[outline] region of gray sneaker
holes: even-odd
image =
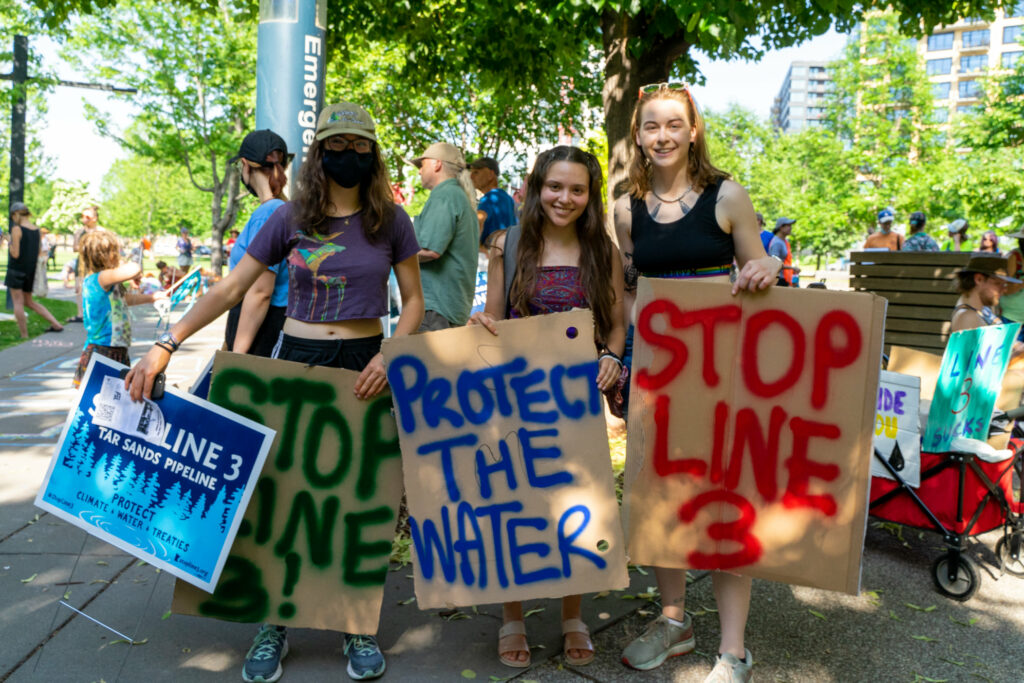
[[[714,667],[710,674],[706,677],[704,683],[751,683],[752,677],[753,656],[749,650],[745,650],[745,662],[730,653],[719,654]]]
[[[247,654],[242,674],[243,680],[247,683],[273,683],[280,679],[283,672],[281,661],[288,653],[288,644],[286,634],[286,628],[269,624],[263,624],[254,640],[253,644]]]
[[[682,627],[671,624],[665,616],[660,616],[648,626],[645,632],[626,647],[622,654],[622,662],[632,668],[640,670],[650,670],[659,666],[668,658],[691,653],[695,648],[691,616],[687,614]]]

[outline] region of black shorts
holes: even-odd
[[[339,368],[357,371],[362,371],[373,357],[380,351],[383,335],[352,339],[329,340],[309,339],[287,335],[282,332],[272,358],[302,363],[307,365]]]
[[[8,269],[4,281],[4,285],[11,290],[19,290],[31,294],[33,290],[35,278],[35,267],[29,273],[18,269]]]
[[[257,332],[252,344],[247,352],[249,355],[253,355],[270,358],[277,343],[285,320],[286,307],[269,306],[264,319]],[[240,303],[229,310],[225,331],[225,341],[229,351],[234,345],[242,304]]]

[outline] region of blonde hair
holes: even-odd
[[[83,276],[117,267],[120,263],[120,244],[116,236],[111,232],[97,230],[86,233],[81,237],[79,245],[79,252],[81,263],[81,272]]]
[[[650,188],[651,164],[636,141],[640,131],[642,110],[645,105],[653,100],[666,99],[678,101],[685,107],[694,135],[689,147],[687,171],[694,188],[698,190],[730,178],[730,174],[715,167],[711,162],[705,132],[705,123],[688,89],[671,89],[663,87],[653,92],[642,92],[631,117],[630,136],[632,143],[630,159],[628,164],[629,194],[634,198],[643,199]]]

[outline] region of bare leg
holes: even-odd
[[[664,616],[681,622],[685,620],[686,571],[681,569],[654,567],[655,574],[662,600],[662,612]]]
[[[505,638],[508,649],[503,658],[513,661],[526,662],[530,657],[528,646],[525,636],[511,635]],[[503,624],[515,621],[523,621],[523,617],[522,602],[508,602],[503,604]],[[518,643],[516,639],[521,639]],[[518,649],[521,645],[523,649]]]
[[[22,338],[28,339],[27,326],[27,320],[24,308],[24,293],[22,290],[10,289],[11,296],[13,304],[15,320]]]
[[[58,329],[63,329],[63,327],[49,311],[41,304],[33,299],[31,293],[24,292],[25,306],[29,308],[37,313],[50,323],[51,326]]]
[[[77,315],[80,319],[83,317],[82,294],[82,279],[76,273],[75,282],[75,287],[77,310]]]
[[[569,619],[581,619],[581,611],[582,595],[577,594],[563,597],[561,608],[561,618],[563,622]],[[578,660],[588,656],[592,651],[588,649],[569,648],[567,651],[568,656],[574,660]]]
[[[749,612],[752,580],[748,577],[740,576],[726,572],[717,571],[712,573],[712,584],[719,614],[720,625],[722,634],[719,652],[724,653],[728,652],[741,659],[745,656],[744,633]]]

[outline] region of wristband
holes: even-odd
[[[180,344],[169,331],[161,334],[156,343],[163,346],[171,353],[175,352],[179,348]]]
[[[604,351],[599,357],[599,362],[605,358],[609,358],[614,361],[621,367],[623,366],[623,362],[621,358],[616,354],[610,351]]]
[[[160,341],[156,341],[153,345],[161,348],[166,351],[170,354],[174,353],[175,349],[168,344],[164,343]]]
[[[784,260],[779,257],[775,255],[771,254],[769,254],[769,258],[773,259],[778,262],[780,269],[781,270],[784,265]]]

